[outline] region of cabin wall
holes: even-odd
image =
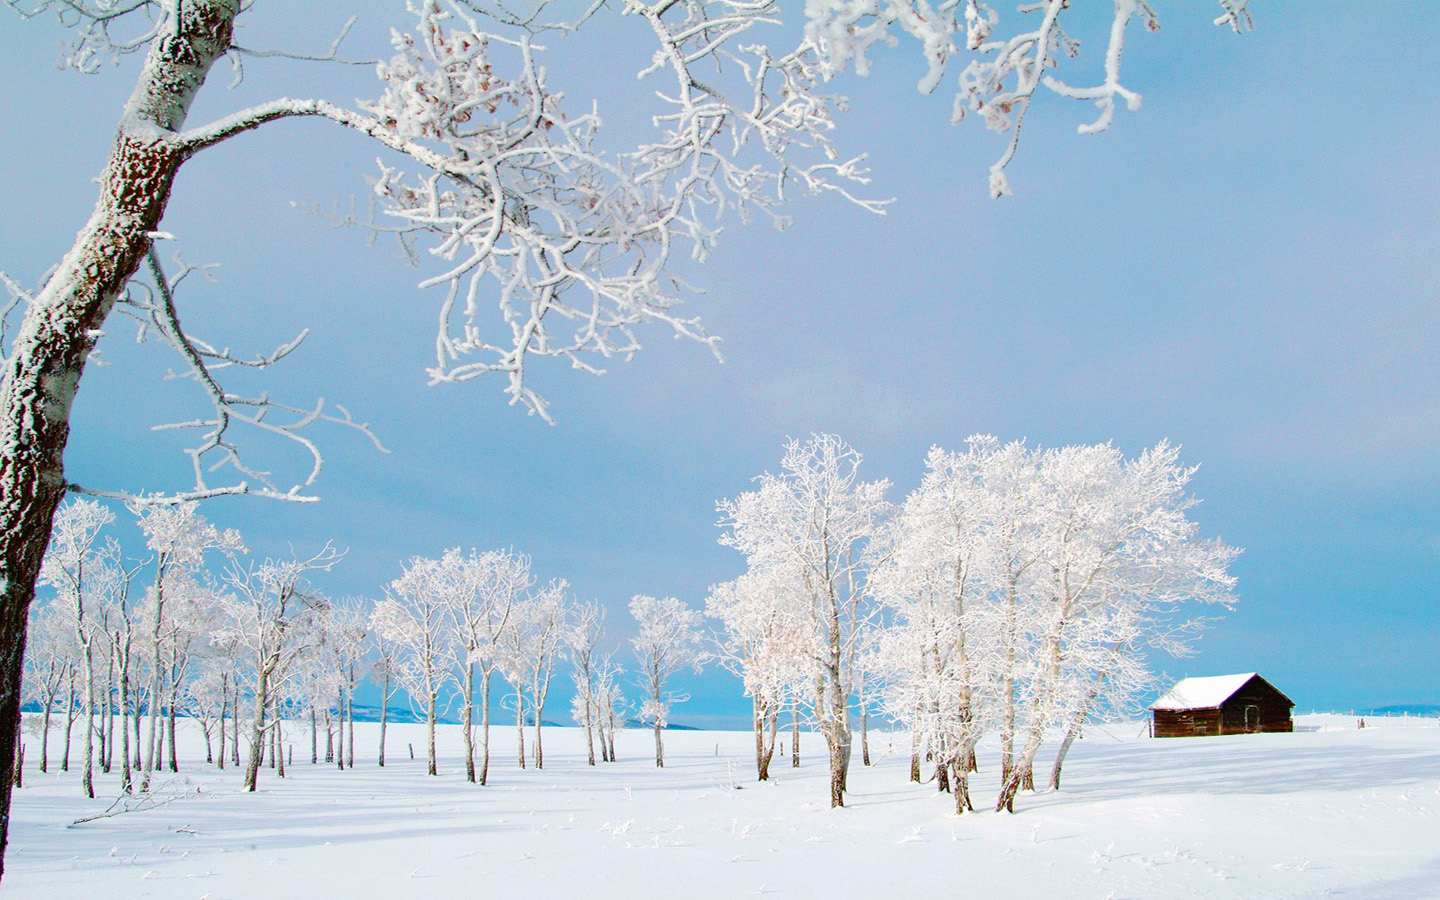
[[[1294,731],[1290,706],[1267,684],[1252,682],[1229,699],[1222,708],[1222,733],[1229,734],[1254,733],[1286,733]],[[1253,711],[1247,718],[1247,710]]]
[[[1217,735],[1222,733],[1222,718],[1220,709],[1209,709],[1205,710],[1154,710],[1154,736],[1158,738],[1165,737],[1183,737]]]

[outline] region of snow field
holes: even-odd
[[[1160,740],[1142,738],[1140,725],[1091,728],[1070,754],[1062,793],[1022,795],[1015,815],[986,812],[956,818],[948,796],[906,781],[908,740],[904,734],[872,734],[873,768],[854,763],[847,809],[828,810],[827,776],[818,735],[804,735],[802,768],[777,755],[772,784],[753,782],[752,736],[742,732],[667,732],[667,768],[655,769],[648,731],[621,732],[618,763],[589,768],[578,728],[546,728],[546,770],[517,770],[513,728],[492,732],[492,784],[483,788],[464,782],[458,725],[440,728],[441,776],[425,776],[423,725],[391,725],[385,769],[373,764],[378,725],[358,722],[356,769],[309,764],[309,728],[287,731],[295,760],[283,781],[264,768],[257,795],[240,790],[240,770],[205,765],[198,727],[182,723],[182,774],[158,776],[157,786],[173,803],[71,826],[74,819],[103,812],[118,794],[118,772],[97,777],[97,800],[82,798],[77,773],[41,775],[29,736],[24,789],[17,791],[4,891],[9,898],[370,898],[580,897],[681,898],[793,897],[1172,898],[1293,897],[1440,898],[1440,729],[1434,719],[1368,719],[1363,731],[1347,716],[1305,716],[1296,734]],[[982,743],[976,802],[993,801],[998,779],[994,746]]]

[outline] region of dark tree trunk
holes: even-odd
[[[168,760],[169,768],[172,773],[179,771],[178,767],[176,743],[176,710],[175,705],[177,692],[173,684],[168,708],[167,723]]]
[[[190,0],[180,9],[171,34],[159,36],[152,45],[102,175],[96,207],[73,247],[29,306],[11,350],[0,387],[0,877],[8,831],[28,614],[55,512],[67,489],[62,458],[69,435],[69,417],[86,360],[110,310],[151,247],[150,233],[158,229],[182,155],[166,139],[182,124],[194,96],[215,60],[228,50],[240,0]]]

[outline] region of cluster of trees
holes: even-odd
[[[1035,758],[1047,734],[1060,727],[1065,735],[1050,778],[1057,788],[1065,753],[1088,717],[1123,710],[1147,679],[1147,651],[1183,652],[1199,621],[1181,616],[1182,602],[1229,603],[1233,579],[1226,570],[1238,551],[1216,540],[1201,539],[1187,513],[1195,502],[1184,490],[1195,469],[1180,465],[1177,448],[1163,443],[1128,461],[1111,444],[1042,449],[975,436],[963,452],[932,449],[921,484],[896,508],[885,499],[889,482],[859,480],[860,454],[833,435],[788,443],[778,473],[760,475],[756,489],[721,503],[723,542],[746,554],[747,572],[712,591],[707,610],[724,624],[722,657],[740,674],[753,703],[758,775],[766,779],[780,712],[787,706],[806,706],[829,749],[831,805],[843,805],[857,713],[864,745],[871,709],[907,726],[913,738],[911,778],[920,781],[923,761],[931,764],[941,789],[953,792],[957,813],[972,809],[967,777],[977,766],[975,746],[984,734],[999,734],[1002,784],[995,808],[1013,810],[1017,792],[1032,787]]]
[[[284,729],[310,729],[310,763],[323,759],[345,769],[355,766],[354,697],[363,680],[373,679],[381,698],[378,764],[384,766],[387,719],[392,698],[402,690],[429,726],[428,772],[437,775],[435,725],[452,702],[461,708],[467,779],[484,785],[489,771],[491,694],[496,673],[510,689],[504,701],[515,712],[520,766],[544,766],[543,728],[547,697],[561,660],[572,660],[574,720],[585,730],[590,763],[614,760],[616,732],[634,712],[655,724],[656,765],[664,765],[662,735],[672,704],[686,698],[672,689],[671,676],[702,658],[700,616],[675,598],[633,598],[635,683],[644,700],[632,710],[621,691],[623,670],[606,644],[602,606],[574,601],[564,580],[537,584],[528,557],[512,551],[460,552],[410,560],[381,601],[327,597],[309,581],[343,557],[328,545],[308,559],[248,560],[239,533],[208,524],[193,503],[133,508],[150,555],[137,563],[107,531],[116,515],[100,502],[80,498],[60,508],[41,575],[49,591],[32,609],[24,684],[25,699],[35,705],[40,771],[52,768],[51,730],[63,740],[59,766],[68,772],[77,725],[82,790],[93,798],[95,771],[119,767],[123,792],[148,791],[152,772],[178,769],[176,717],[192,717],[204,735],[207,762],[244,768],[244,786],[253,791],[266,758],[282,777],[288,762]],[[474,736],[479,707],[479,767]]]
[[[177,771],[176,717],[192,716],[204,734],[208,762],[244,766],[245,785],[253,791],[265,757],[284,775],[283,730],[309,727],[311,763],[334,762],[343,769],[354,765],[354,697],[362,681],[372,677],[381,699],[378,762],[383,767],[390,704],[402,691],[428,726],[427,771],[437,775],[436,727],[446,709],[459,707],[467,780],[486,785],[490,773],[492,699],[514,714],[518,766],[543,768],[546,705],[563,664],[573,680],[572,718],[584,731],[590,765],[615,759],[615,734],[633,715],[653,727],[656,766],[664,766],[663,732],[678,701],[673,676],[712,657],[740,677],[752,702],[757,776],[768,780],[782,714],[789,711],[797,755],[801,717],[818,729],[827,747],[831,804],[843,806],[857,721],[864,764],[872,712],[907,728],[912,742],[910,777],[919,782],[927,766],[960,813],[973,809],[969,786],[982,736],[998,735],[1001,787],[995,809],[1013,810],[1017,793],[1034,787],[1035,758],[1048,735],[1064,735],[1049,780],[1057,788],[1065,755],[1087,719],[1123,713],[1149,679],[1149,652],[1184,653],[1201,620],[1187,616],[1183,604],[1229,604],[1235,548],[1198,536],[1186,487],[1195,470],[1180,464],[1176,447],[1163,443],[1129,460],[1110,444],[1043,449],[978,435],[961,451],[931,449],[920,485],[898,506],[886,499],[889,482],[860,480],[861,454],[833,435],[787,443],[778,473],[760,475],[755,489],[720,503],[722,542],[745,554],[746,572],[712,588],[704,610],[720,627],[707,635],[701,612],[672,597],[631,599],[634,705],[627,702],[601,604],[576,602],[565,580],[538,581],[529,558],[512,550],[468,551],[410,560],[379,601],[324,596],[308,580],[342,558],[329,545],[308,559],[248,561],[240,536],[207,523],[193,503],[132,508],[150,556],[134,563],[105,531],[116,517],[101,503],[81,498],[61,507],[41,572],[50,593],[33,610],[24,688],[39,708],[39,768],[50,768],[52,724],[65,736],[61,767],[70,769],[72,731],[79,725],[83,791],[94,797],[94,767],[110,772],[118,756],[123,791],[144,790],[161,767]]]

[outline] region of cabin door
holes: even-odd
[[[1255,733],[1259,731],[1259,712],[1258,707],[1251,705],[1247,705],[1244,709],[1244,729],[1246,733]]]

